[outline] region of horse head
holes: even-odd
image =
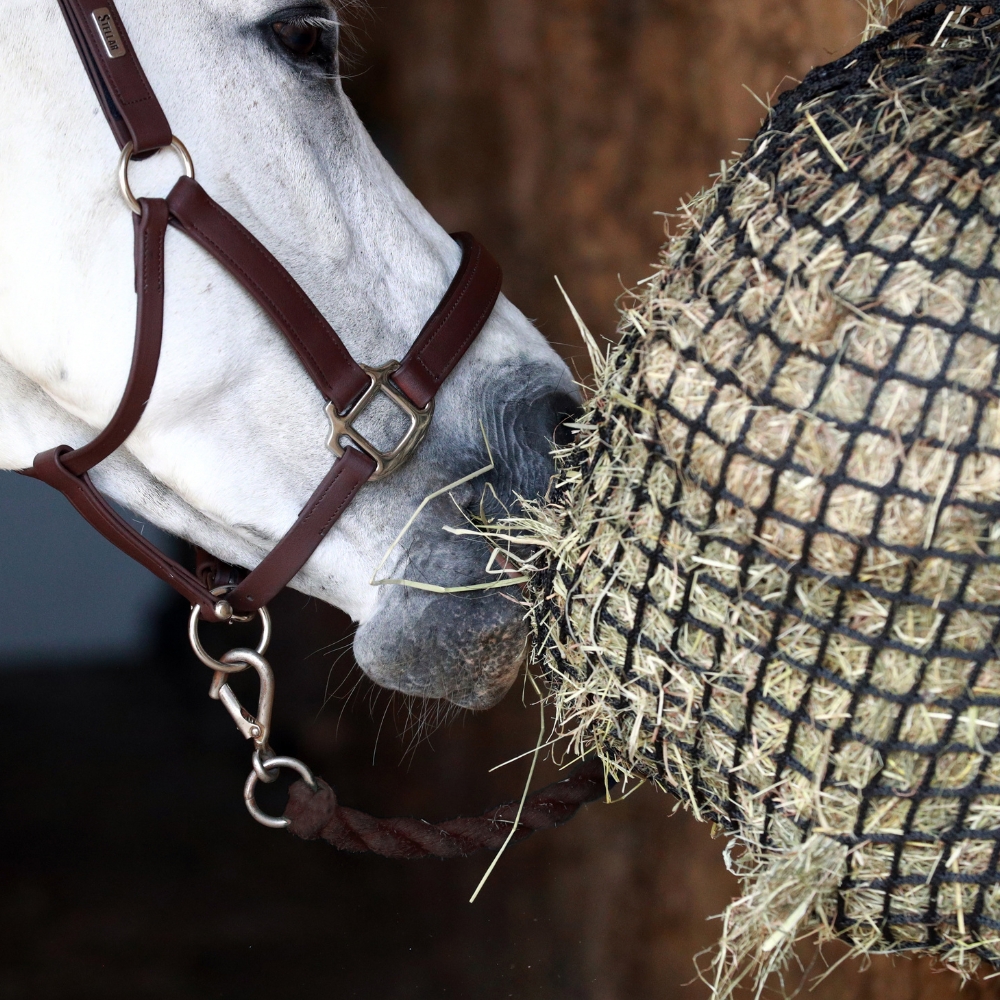
[[[374,367],[402,357],[446,290],[460,262],[460,249],[408,191],[373,144],[340,85],[338,9],[324,1],[281,7],[281,0],[120,0],[119,10],[161,104],[195,160],[201,184],[268,247],[315,302],[358,361]],[[508,689],[523,659],[528,633],[509,588],[448,594],[372,582],[375,574],[453,588],[485,582],[490,553],[479,538],[449,531],[545,491],[552,470],[548,452],[555,427],[577,402],[569,372],[531,323],[502,296],[483,332],[440,391],[429,433],[412,460],[392,476],[365,486],[292,586],[344,610],[359,623],[354,650],[364,672],[384,687],[476,708],[490,706]],[[0,36],[0,161],[5,169],[0,201],[0,468],[19,469],[56,444],[82,445],[107,423],[118,404],[129,368],[134,332],[132,222],[115,185],[116,148],[54,0],[26,0]],[[254,301],[198,246],[170,231],[162,358],[145,416],[123,448],[93,471],[103,493],[150,521],[234,564],[252,569],[282,537],[332,463],[324,401],[285,341]],[[169,152],[132,167],[132,185],[138,193],[163,194],[179,171]],[[383,398],[366,411],[360,429],[377,445],[399,439],[402,414]],[[389,548],[424,498],[487,464],[490,454],[496,469],[426,503],[399,546]]]

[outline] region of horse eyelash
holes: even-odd
[[[340,26],[336,20],[317,16],[307,16],[288,20],[292,23],[316,28],[323,31],[336,31]]]

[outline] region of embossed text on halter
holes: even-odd
[[[124,57],[127,51],[121,36],[110,11],[106,6],[94,10],[92,15],[102,39],[105,50],[109,58],[114,59]]]

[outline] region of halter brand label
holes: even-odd
[[[120,34],[109,9],[105,7],[93,10],[93,18],[103,42],[107,54],[110,59],[120,58],[126,55],[126,49]]]

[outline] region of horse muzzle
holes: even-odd
[[[511,593],[492,591],[471,595],[438,595],[401,587],[357,632],[354,645],[357,663],[376,684],[408,695],[447,700],[461,707],[479,710],[487,709],[499,702],[515,680],[528,650],[529,632],[516,586]]]
[[[497,589],[448,593],[433,593],[397,583],[384,585],[376,613],[359,627],[355,640],[355,656],[362,669],[376,684],[410,695],[447,700],[464,708],[485,709],[497,704],[515,680],[529,648],[529,630],[518,584]],[[568,392],[548,389],[490,407],[491,415],[484,423],[493,444],[496,467],[487,486],[484,480],[473,482],[430,504],[407,539],[408,556],[394,576],[447,588],[502,581],[501,570],[486,541],[444,532],[440,525],[455,521],[456,502],[471,519],[483,516],[492,521],[519,511],[519,499],[544,496],[554,470],[551,453],[559,424],[574,413],[578,401]],[[457,526],[468,527],[468,522],[458,517]],[[492,576],[484,573],[492,565]]]

